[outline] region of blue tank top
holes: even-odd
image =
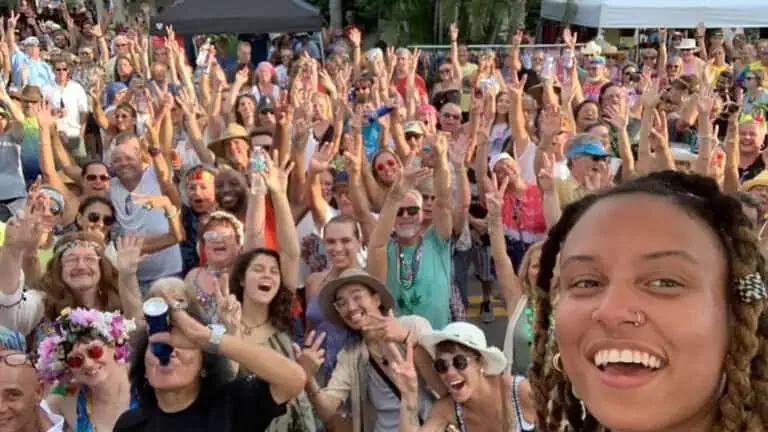
[[[86,386],[81,386],[78,392],[76,414],[76,424],[74,432],[94,432],[94,428],[90,420],[88,412],[88,391]],[[139,407],[138,399],[132,394],[129,410],[135,409]]]
[[[321,371],[326,383],[330,377],[336,365],[336,361],[338,354],[347,343],[354,342],[359,339],[359,335],[346,329],[340,328],[324,318],[319,306],[319,295],[315,295],[309,299],[306,314],[308,320],[311,324],[312,329],[318,334],[325,332],[326,336],[323,347],[326,351],[325,356],[325,362],[322,367]]]

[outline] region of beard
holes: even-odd
[[[395,227],[395,232],[398,237],[404,239],[410,239],[417,236],[420,232],[420,227],[417,225],[412,225],[401,225]]]

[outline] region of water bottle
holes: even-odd
[[[209,37],[201,47],[200,47],[198,55],[196,60],[196,64],[198,68],[205,68],[205,72],[208,73],[209,61],[212,50],[211,41]]]
[[[521,59],[522,67],[525,69],[532,69],[532,55],[530,51],[526,51],[522,54]]]
[[[570,69],[573,67],[574,63],[574,54],[572,50],[570,49],[566,49],[563,56],[563,65],[566,69]]]
[[[394,107],[390,105],[386,105],[379,107],[376,111],[366,114],[366,119],[370,125],[375,123],[379,118],[390,114],[394,109]]]
[[[553,74],[554,60],[551,56],[546,56],[542,67],[541,73],[541,77],[544,78],[553,78]]]

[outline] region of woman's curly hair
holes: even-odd
[[[553,325],[552,318],[553,306],[550,293],[558,257],[562,245],[573,228],[587,211],[604,199],[628,194],[645,194],[664,198],[693,217],[706,223],[717,236],[727,259],[728,303],[731,320],[729,344],[723,368],[727,386],[718,401],[718,413],[714,431],[755,431],[768,429],[768,343],[768,323],[763,317],[764,303],[747,303],[740,301],[736,286],[740,278],[757,273],[766,281],[765,261],[759,250],[756,236],[738,201],[722,193],[714,180],[701,176],[665,171],[636,179],[599,194],[591,195],[567,207],[543,246],[535,295],[535,332],[530,377],[537,413],[537,431],[559,432],[566,423],[569,430],[584,432],[606,429],[573,394],[567,377],[553,368],[551,358],[557,350],[552,335]]]
[[[290,334],[292,334],[294,326],[292,313],[294,301],[294,294],[288,287],[283,284],[281,276],[281,282],[277,293],[270,303],[268,308],[269,314],[269,319],[272,325],[280,331]],[[280,268],[280,255],[275,250],[264,248],[258,248],[242,253],[238,258],[233,266],[232,272],[230,277],[229,286],[230,291],[237,299],[242,304],[244,300],[246,273],[251,263],[257,256],[266,255],[274,258],[277,262]]]

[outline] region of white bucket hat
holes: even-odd
[[[698,156],[689,150],[687,145],[682,143],[670,143],[670,152],[674,161],[683,162],[692,162],[696,160]]]
[[[505,370],[507,362],[503,353],[497,347],[488,347],[486,338],[484,332],[476,326],[467,322],[454,322],[447,325],[443,330],[430,332],[424,335],[420,338],[420,343],[429,353],[434,360],[436,353],[436,346],[441,343],[447,341],[453,342],[478,352],[481,354],[486,364],[486,375],[499,375]]]
[[[696,40],[695,39],[685,38],[687,39],[682,39],[680,43],[677,48],[679,50],[697,50]]]

